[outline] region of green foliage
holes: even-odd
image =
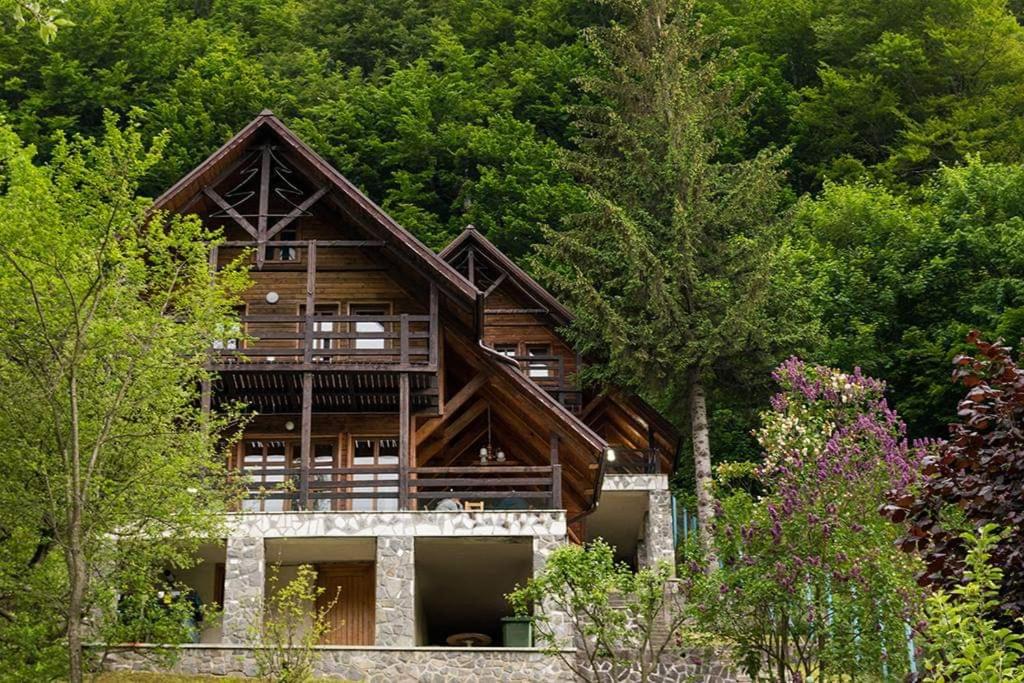
[[[666,564],[633,572],[624,564],[614,562],[614,549],[600,539],[585,546],[570,544],[556,548],[548,557],[543,571],[506,597],[518,616],[532,616],[536,638],[548,653],[559,656],[580,679],[590,681],[617,680],[633,667],[642,682],[648,680],[661,655],[678,646],[686,616],[681,604],[681,595],[670,581],[674,570]],[[585,662],[565,650],[580,647]]]
[[[716,486],[721,509],[714,531],[721,568],[707,575],[693,562],[685,579],[690,608],[698,626],[734,644],[737,656],[753,678],[781,683],[793,680],[843,680],[847,676],[871,680],[898,679],[907,671],[905,629],[921,600],[913,582],[918,563],[894,545],[902,530],[873,512],[885,501],[886,491],[912,486],[922,452],[903,440],[903,425],[882,397],[883,384],[857,373],[850,374],[790,359],[774,373],[783,390],[772,399],[773,410],[764,412],[758,439],[764,450],[764,462],[755,466],[730,463],[718,466]]]
[[[1001,538],[996,525],[987,524],[974,533],[966,533],[961,536],[968,548],[963,583],[950,591],[940,590],[928,596],[925,605],[925,681],[937,683],[955,681],[967,683],[1018,683],[1024,680],[1024,635],[999,625],[990,615],[998,608],[1000,587],[1003,574],[1000,568],[989,563],[990,554]]]
[[[214,276],[208,265],[208,246],[216,239],[193,218],[147,217],[135,191],[140,177],[157,161],[160,149],[146,148],[133,125],[123,130],[108,116],[102,140],[58,140],[49,166],[38,166],[8,127],[0,127],[0,384],[0,436],[8,449],[0,464],[0,532],[0,606],[10,618],[0,620],[0,645],[10,666],[4,675],[19,680],[38,674],[81,677],[80,646],[84,637],[96,637],[113,616],[109,610],[116,595],[150,584],[158,567],[187,565],[201,539],[221,535],[217,514],[224,502],[223,454],[214,431],[227,427],[232,415],[204,417],[199,409],[198,388],[213,331],[228,323],[232,304],[248,277],[232,268]],[[60,646],[71,659],[71,672],[55,657]]]
[[[981,153],[987,161],[1019,163],[1024,135],[1019,114],[1024,103],[1019,85],[1024,72],[1024,30],[1003,0],[709,0],[701,4],[713,25],[726,31],[730,42],[742,55],[738,72],[740,82],[765,96],[755,105],[754,120],[762,124],[753,140],[793,144],[795,179],[801,189],[817,188],[823,180],[849,180],[868,174],[895,184],[916,185],[941,164],[960,163],[973,153]]]
[[[871,182],[826,186],[818,199],[801,202],[796,215],[805,270],[814,283],[807,294],[815,300],[825,335],[813,357],[823,362],[846,366],[859,366],[871,374],[887,378],[895,404],[919,436],[941,436],[953,418],[960,390],[948,380],[948,367],[954,356],[967,348],[964,339],[970,329],[980,329],[985,336],[1015,339],[1024,335],[1024,167],[983,163],[973,158],[963,167],[943,168],[922,190],[918,202]]]
[[[281,586],[280,566],[274,565],[268,577],[268,596],[259,623],[250,625],[250,630],[259,647],[254,652],[260,679],[280,683],[303,683],[311,679],[315,656],[315,648],[330,629],[328,613],[340,599],[340,595],[331,596],[327,604],[317,608],[318,599],[322,597],[326,589],[317,585],[317,571],[309,565],[298,565],[295,577]]]

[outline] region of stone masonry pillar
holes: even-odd
[[[414,536],[378,536],[377,540],[376,561],[376,646],[415,647],[415,592]]]
[[[643,551],[639,559],[642,567],[653,567],[662,560],[674,568],[675,558],[671,492],[667,488],[648,490],[648,510],[645,515]]]
[[[574,633],[572,625],[568,615],[563,612],[554,609],[549,601],[545,606],[545,612],[549,615],[551,627],[554,633],[558,647],[570,648],[576,646],[573,641]],[[534,576],[540,575],[546,565],[549,555],[558,547],[566,543],[566,536],[550,535],[539,535],[534,537],[534,551],[533,570]],[[535,643],[535,645],[548,645],[545,643]]]
[[[265,584],[265,574],[266,568],[264,542],[262,537],[228,536],[226,548],[223,617],[223,643],[242,644],[251,642],[253,638],[252,629],[258,625],[262,618]]]

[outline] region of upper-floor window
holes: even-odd
[[[354,331],[360,335],[354,341],[354,349],[383,350],[386,346],[386,341],[384,333],[388,330],[382,318],[390,315],[390,304],[384,303],[354,303],[349,305],[349,316],[365,317],[366,321],[360,320],[354,323]],[[381,336],[371,336],[377,333]]]
[[[551,347],[547,344],[527,344],[526,349],[529,360],[528,367],[528,376],[532,378],[541,379],[549,378],[553,377],[551,365]]]
[[[242,305],[233,307],[233,312],[237,320],[219,324],[217,328],[217,335],[213,342],[213,348],[219,350],[236,350],[242,348],[242,339],[244,336],[244,324],[241,319],[245,316],[247,309],[245,305]]]
[[[358,437],[353,440],[352,467],[356,469],[363,467],[384,466],[394,466],[397,470],[393,473],[376,472],[358,473],[352,475],[353,480],[365,483],[352,489],[352,493],[369,494],[373,495],[353,499],[351,509],[356,510],[395,511],[398,507],[397,469],[399,460],[398,440],[393,437]]]
[[[518,350],[516,344],[496,344],[494,348],[500,354],[513,359],[517,356]]]
[[[296,247],[292,246],[266,245],[264,255],[265,261],[283,262],[296,261],[298,258],[298,252]],[[298,238],[297,230],[286,228],[277,234],[271,241],[296,241]]]
[[[314,305],[313,317],[314,315],[312,349],[317,350],[331,349],[335,347],[336,336],[332,333],[338,330],[339,323],[335,321],[322,319],[339,315],[340,305],[336,303],[323,303]],[[329,362],[333,359],[329,355],[314,356],[314,360],[321,362]],[[305,305],[300,305],[299,310],[300,316],[305,317],[306,309]],[[305,328],[305,322],[300,325],[300,330],[304,332]]]

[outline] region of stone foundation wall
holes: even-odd
[[[373,683],[423,682],[495,683],[537,681],[548,683],[567,683],[576,680],[571,670],[559,657],[531,649],[502,648],[388,648],[324,647],[318,649],[315,676]],[[104,669],[109,671],[170,672],[186,675],[239,676],[256,676],[257,670],[252,648],[211,645],[186,645],[179,649],[176,664],[162,666],[151,655],[160,646],[140,646],[108,655]],[[748,679],[722,663],[713,655],[700,657],[693,655],[666,660],[652,679],[652,683],[747,683]],[[621,681],[639,680],[635,673]]]
[[[384,536],[377,539],[376,570],[376,643],[400,647],[411,647],[416,644],[415,623],[415,590],[414,537],[388,537]]]

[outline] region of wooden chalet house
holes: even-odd
[[[220,267],[248,252],[253,283],[238,311],[239,327],[225,331],[210,354],[218,379],[203,390],[203,402],[214,410],[225,401],[244,401],[255,413],[228,464],[235,476],[244,477],[250,495],[229,521],[229,537],[203,547],[201,564],[180,576],[205,602],[223,605],[223,619],[185,653],[180,667],[216,673],[225,647],[244,660],[252,622],[260,618],[270,566],[279,565],[282,579],[298,564],[313,564],[327,592],[341,591],[324,644],[357,647],[383,667],[398,647],[410,650],[404,662],[439,656],[437,648],[474,643],[483,657],[504,644],[501,619],[511,614],[502,596],[542,567],[547,553],[559,544],[604,537],[614,544],[623,559],[638,566],[673,557],[671,500],[667,488],[679,437],[665,420],[641,400],[613,387],[580,391],[573,378],[582,361],[559,333],[572,314],[471,226],[438,255],[407,232],[266,110],[156,201],[156,209],[199,215],[209,226],[223,228],[226,240],[210,257]],[[340,656],[325,671],[351,665]],[[123,666],[143,666],[126,655]]]

